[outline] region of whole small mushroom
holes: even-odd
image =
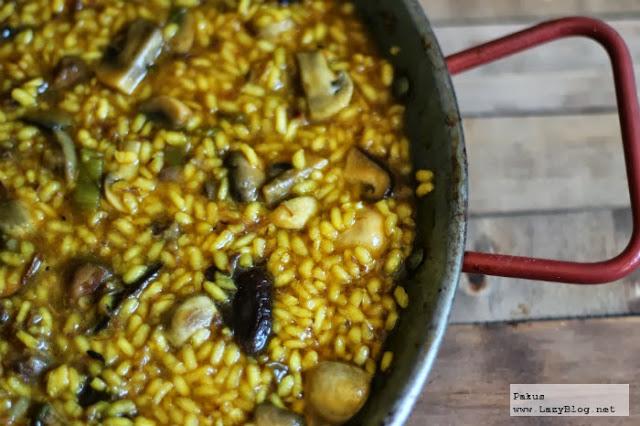
[[[375,255],[383,251],[387,244],[387,239],[385,233],[384,217],[376,210],[369,208],[362,210],[358,213],[354,224],[340,235],[337,240],[338,247],[353,247],[362,246]]]
[[[365,371],[357,367],[342,362],[322,361],[314,369],[308,372],[305,381],[305,394],[311,414],[333,424],[342,424],[355,415],[364,404],[369,394],[370,382],[370,377]]]
[[[217,311],[216,306],[210,298],[204,295],[196,295],[187,299],[180,304],[173,314],[168,332],[169,341],[176,347],[182,346],[193,334],[202,329],[209,327]]]
[[[271,214],[271,221],[277,226],[286,229],[298,230],[303,229],[308,221],[318,210],[318,203],[316,199],[310,196],[302,196],[283,201]]]

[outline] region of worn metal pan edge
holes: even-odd
[[[445,332],[460,275],[466,235],[467,201],[467,172],[463,133],[457,103],[449,74],[438,43],[422,8],[417,0],[355,0],[358,11],[380,50],[392,63],[396,71],[396,78],[406,78],[410,89],[402,99],[407,109],[405,120],[407,133],[411,142],[411,152],[415,170],[425,168],[433,170],[435,174],[435,191],[418,201],[417,234],[414,252],[417,256],[423,255],[423,262],[401,282],[409,293],[410,305],[401,315],[395,330],[387,339],[384,349],[394,351],[394,359],[389,372],[377,374],[372,385],[372,393],[364,408],[349,424],[356,425],[401,425],[406,422],[433,366]],[[393,46],[398,48],[396,54],[391,53]]]

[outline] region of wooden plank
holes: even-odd
[[[640,313],[640,273],[635,273],[619,282],[600,286],[582,286],[519,280],[507,278],[463,275],[455,302],[451,321],[457,323],[539,319],[613,315]],[[520,216],[475,218],[470,220],[467,249],[518,255],[581,261],[594,261],[607,259],[619,253],[627,245],[631,232],[631,217],[628,209],[548,214],[529,214]]]
[[[603,48],[593,41],[583,38],[570,38],[556,41],[551,44],[532,49],[494,63],[486,65],[474,71],[477,75],[494,75],[498,73],[530,73],[544,71],[559,71],[589,69],[602,69],[609,70],[609,60]],[[521,30],[540,22],[535,19],[515,24],[511,23],[502,23],[487,25],[438,25],[433,28],[443,51],[447,55]],[[640,61],[640,19],[611,19],[606,22],[617,30],[627,43],[633,58]]]
[[[608,58],[601,47],[586,39],[572,38],[534,49],[457,76],[453,80],[462,114],[466,116],[528,114],[571,111],[614,110],[616,99]],[[462,26],[444,26],[436,28],[436,33],[445,55],[519,30],[530,25],[534,21],[523,24],[480,25]],[[633,58],[640,62],[640,19],[608,21],[626,40]]]
[[[495,21],[537,18],[549,18],[567,15],[575,15],[580,14],[606,16],[623,16],[628,17],[640,14],[640,3],[636,0],[485,0],[481,1],[475,0],[420,0],[428,16],[434,23],[445,22]]]
[[[531,210],[550,210],[613,207],[627,206],[629,202],[618,120],[615,114],[581,115],[540,117],[527,117],[467,118],[463,122],[468,155],[470,208],[472,214],[502,213]]]
[[[435,425],[469,425],[482,424],[497,426],[517,424],[522,425],[630,425],[639,423],[640,384],[640,340],[634,338],[640,325],[640,317],[541,322],[512,325],[457,325],[449,327],[432,375],[407,425],[412,426]],[[630,383],[630,418],[510,418],[508,411],[508,392],[510,383]]]
[[[614,111],[616,103],[613,81],[607,70],[586,70],[574,71],[539,72],[534,75],[526,72],[499,74],[491,76],[472,74],[465,74],[455,77],[453,81],[460,109],[464,116],[489,116],[555,114],[577,113],[599,111]],[[640,78],[640,69],[636,69],[636,79]]]

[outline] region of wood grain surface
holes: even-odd
[[[631,232],[628,195],[613,85],[609,61],[601,47],[588,40],[572,38],[543,46],[452,78],[463,118],[469,165],[469,228],[468,249],[481,250],[485,247],[501,253],[565,259],[601,260],[617,254],[625,245]],[[609,286],[582,288],[568,285],[544,284],[519,280],[465,275],[462,279],[451,321],[460,323],[630,314],[640,312],[638,276],[633,276]],[[568,0],[490,0],[479,2],[471,0],[427,0],[422,2],[431,19],[443,51],[447,54],[524,28],[544,19],[566,15],[586,14],[604,19],[622,34],[636,63],[640,62],[640,1]]]
[[[596,286],[580,286],[465,274],[462,278],[454,305],[451,321],[461,323],[484,321],[498,321],[616,315],[630,313],[640,313],[640,274],[635,273],[616,283]],[[617,255],[625,246],[631,233],[631,217],[628,209],[609,210],[603,209],[590,211],[531,213],[501,217],[497,216],[480,217],[472,219],[469,226],[468,247],[475,250],[578,261],[594,261],[607,259]]]
[[[487,325],[454,325],[449,327],[434,370],[407,426],[510,425],[640,425],[640,396],[639,392],[640,374],[640,340],[634,338],[640,325],[640,317],[536,322],[532,323]],[[617,383],[630,384],[630,417],[584,418],[517,418],[509,417],[508,391],[510,383]]]
[[[640,3],[636,0],[481,0],[420,0],[432,22],[438,24],[456,22],[494,22],[498,20],[502,21],[537,18],[552,18],[571,14],[575,15],[579,14],[596,15],[607,17],[627,16],[634,13],[640,13]]]

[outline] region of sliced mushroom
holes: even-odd
[[[118,314],[124,301],[130,298],[138,298],[147,287],[157,279],[164,264],[159,262],[150,265],[140,277],[133,282],[128,284],[124,288],[107,293],[99,303],[104,307],[103,314],[99,317],[94,325],[89,330],[90,333],[96,333],[102,330],[108,326],[112,318]]]
[[[317,416],[334,424],[342,424],[355,415],[364,404],[369,394],[370,378],[363,369],[341,362],[322,361],[312,370],[308,372],[305,381],[305,393],[307,402],[311,411]]]
[[[367,208],[359,213],[354,224],[340,235],[337,241],[337,245],[341,247],[352,247],[361,246],[367,249],[374,254],[382,252],[386,246],[387,242],[385,234],[384,217],[376,210]]]
[[[73,120],[69,114],[61,110],[53,109],[51,110],[39,110],[31,111],[22,116],[22,120],[29,123],[37,126],[44,131],[52,133],[54,138],[62,150],[65,175],[66,179],[69,184],[74,184],[77,173],[77,157],[73,140],[65,130],[73,124]]]
[[[310,113],[312,120],[326,120],[337,113],[348,105],[351,99],[353,92],[353,83],[347,72],[341,71],[336,75],[332,72],[327,63],[325,56],[319,51],[301,52],[297,54],[303,88],[305,92]]]
[[[112,47],[112,51],[106,53],[96,70],[96,74],[99,80],[105,84],[126,94],[131,94],[145,77],[149,66],[153,64],[162,51],[163,39],[160,29],[153,22],[143,19],[138,19],[130,24],[126,30]]]
[[[105,266],[94,262],[86,262],[77,267],[72,277],[69,295],[72,301],[77,302],[81,297],[93,294],[112,276],[112,272]]]
[[[328,160],[319,158],[310,162],[309,166],[302,169],[290,169],[278,175],[266,184],[264,186],[262,190],[265,200],[268,205],[272,206],[285,199],[290,193],[295,184],[309,177],[314,170],[321,170],[328,164]]]
[[[35,110],[27,112],[23,115],[22,120],[26,122],[37,126],[44,130],[50,131],[64,129],[71,126],[73,123],[73,119],[69,113],[58,109],[52,109],[50,110]]]
[[[193,334],[202,329],[209,327],[217,311],[216,306],[209,297],[202,295],[197,296],[193,296],[183,302],[175,311],[171,320],[168,336],[171,343],[176,347],[182,346]]]
[[[271,214],[271,220],[276,226],[287,229],[292,229],[296,230],[303,229],[310,218],[315,215],[318,209],[318,203],[316,199],[310,196],[302,196],[283,201]]]
[[[82,58],[72,55],[62,57],[53,72],[51,84],[51,88],[58,90],[69,88],[88,79],[90,75],[89,68]]]
[[[304,426],[304,421],[301,416],[289,411],[277,407],[271,404],[263,403],[258,406],[255,411],[255,422],[256,426]]]
[[[187,54],[193,45],[195,39],[196,23],[194,16],[185,8],[179,8],[172,12],[169,18],[169,22],[174,23],[178,25],[178,30],[169,43],[169,46],[172,52],[179,54]]]
[[[66,131],[59,129],[53,129],[53,135],[60,146],[64,157],[64,163],[65,177],[68,184],[72,185],[75,183],[77,175],[78,163],[75,145],[72,139]]]
[[[180,128],[186,125],[192,114],[192,112],[190,108],[180,101],[170,96],[161,95],[150,99],[141,104],[140,111],[151,118],[161,122],[172,128]]]
[[[264,171],[257,166],[251,164],[242,152],[238,151],[231,151],[226,158],[226,164],[229,171],[230,184],[233,195],[236,200],[242,202],[248,202],[257,200],[260,188],[264,182],[265,178]]]
[[[388,196],[392,192],[393,182],[390,173],[381,164],[357,147],[353,147],[348,151],[344,172],[345,180],[350,183],[362,185],[362,194],[363,198],[368,201],[377,201]]]

